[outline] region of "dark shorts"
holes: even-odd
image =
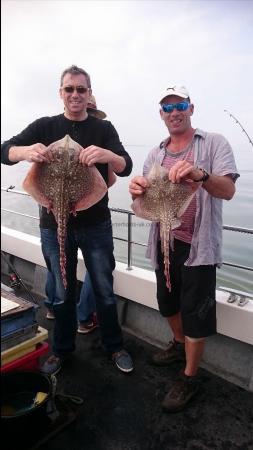
[[[171,288],[171,292],[167,289],[164,271],[164,265],[160,242],[158,242],[158,260],[159,268],[156,272],[157,284],[157,297],[160,313],[165,317],[169,317],[181,312],[184,335],[194,338],[199,338],[209,336],[216,333],[216,301],[215,297],[216,287],[216,265],[211,265],[193,266],[189,267],[184,265],[189,255],[191,245],[175,239],[174,244],[174,251],[170,250],[170,264],[169,268],[170,272]]]

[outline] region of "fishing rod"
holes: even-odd
[[[246,135],[248,138],[251,145],[253,146],[253,142],[248,134],[242,125],[236,117],[227,110],[224,110],[224,112],[228,113],[230,116],[231,117],[235,120],[236,123],[238,123],[242,130]]]
[[[21,285],[27,293],[32,301],[32,302],[38,306],[37,302],[31,292],[27,287],[23,281],[21,277],[13,265],[8,259],[2,250],[1,251],[1,256],[15,275],[16,277],[15,284],[16,288],[18,288],[20,284]]]

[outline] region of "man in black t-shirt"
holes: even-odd
[[[59,258],[59,246],[57,238],[57,224],[51,211],[48,215],[46,208],[41,209],[40,223],[42,250],[47,267],[51,272],[56,284],[56,305],[54,309],[55,319],[53,342],[53,354],[43,365],[42,370],[48,374],[57,373],[61,368],[62,363],[75,349],[76,325],[76,301],[75,297],[77,257],[78,248],[81,249],[87,269],[90,275],[97,303],[97,312],[102,342],[108,353],[119,369],[124,372],[132,372],[133,364],[130,356],[123,348],[123,342],[121,328],[118,321],[116,301],[113,291],[113,277],[112,273],[115,267],[115,261],[113,253],[112,224],[108,204],[108,193],[92,207],[82,211],[78,211],[76,216],[71,214],[68,222],[66,243],[67,271],[67,290],[64,289],[61,276]],[[128,176],[132,169],[132,161],[120,141],[117,133],[111,122],[96,118],[87,114],[87,107],[91,94],[91,86],[89,74],[76,66],[72,66],[63,71],[61,78],[60,95],[64,104],[64,114],[51,117],[43,117],[30,124],[26,129],[9,140],[4,142],[2,146],[2,163],[11,165],[23,160],[30,162],[46,163],[50,164],[51,156],[47,149],[48,145],[62,138],[67,134],[83,147],[79,159],[80,164],[91,166],[95,165],[108,185],[108,164],[117,176]]]

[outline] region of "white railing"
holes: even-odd
[[[132,240],[132,218],[135,214],[133,212],[125,209],[117,208],[110,208],[110,211],[113,212],[122,214],[127,215],[127,239],[121,238],[122,237],[113,236],[114,239],[120,241],[127,243],[127,269],[130,270],[132,269],[132,248],[134,244],[139,246],[146,247],[146,244]],[[223,225],[223,229],[229,231],[250,234],[253,235],[253,229],[227,225]],[[7,188],[1,187],[1,191],[25,196],[30,197],[26,192],[14,189],[16,187],[12,185]],[[33,219],[39,220],[39,216],[34,216],[9,209],[5,208],[1,208],[1,212],[2,211]],[[227,266],[249,271],[253,271],[253,267],[246,266],[237,264],[230,262],[224,261],[223,264]]]

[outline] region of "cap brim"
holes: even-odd
[[[176,93],[172,92],[174,93],[170,93],[166,95],[161,99],[159,103],[162,103],[165,98],[171,96],[175,96],[179,97],[183,99],[185,99],[189,98],[189,96]]]
[[[93,108],[87,108],[87,112],[96,117],[100,119],[102,119],[106,118],[106,113],[103,112],[103,111]]]

